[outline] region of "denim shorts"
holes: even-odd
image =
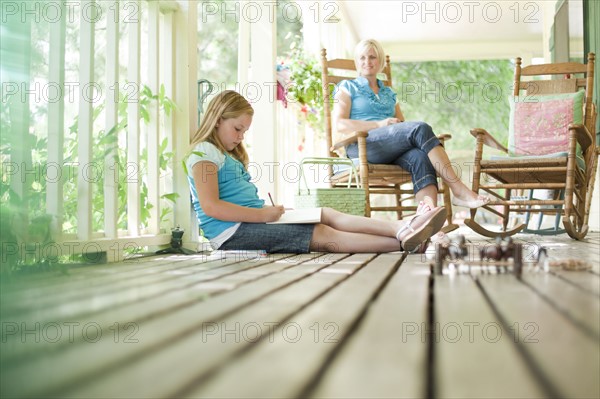
[[[395,164],[405,169],[412,175],[413,189],[415,193],[429,185],[437,186],[436,172],[427,154],[435,147],[441,144],[434,134],[431,127],[423,122],[412,122],[408,121],[371,130],[367,138],[367,162],[377,164]],[[358,145],[354,143],[346,147],[347,156],[351,158],[358,157]]]
[[[241,223],[234,235],[222,244],[218,250],[264,250],[268,253],[310,253],[310,243],[312,238],[315,224],[275,224],[253,223]]]

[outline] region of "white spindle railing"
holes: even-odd
[[[127,166],[125,170],[127,186],[127,221],[128,231],[130,236],[135,236],[139,235],[140,220],[140,159],[139,155],[140,147],[140,114],[139,93],[140,88],[141,22],[141,17],[138,15],[135,19],[128,21],[128,87],[132,87],[136,90],[134,99],[128,103],[127,110],[128,114],[127,135]],[[139,0],[135,0],[132,4],[134,4],[136,10],[141,10]]]
[[[175,38],[173,26],[174,22],[174,14],[177,9],[175,2],[169,2],[170,7],[161,6],[161,12],[163,12],[162,26],[160,37],[160,54],[166,55],[161,61],[160,78],[165,90],[165,96],[174,99],[174,93],[175,57],[171,56],[174,54],[174,42]],[[166,151],[173,154],[175,149],[174,142],[174,135],[176,131],[173,113],[164,116],[164,120],[161,138],[168,138]],[[163,193],[169,193],[174,192],[173,170],[161,179],[161,188]],[[174,211],[169,218],[169,222],[173,224],[174,218]],[[174,167],[178,167],[179,164],[175,158],[174,163]],[[169,206],[173,206],[170,202],[165,204]]]
[[[107,132],[118,124],[118,102],[115,100],[119,98],[119,17],[119,1],[113,0],[107,5],[106,36],[106,90],[107,94],[105,100],[105,131]],[[104,169],[104,230],[106,238],[113,239],[117,237],[118,207],[118,173],[117,152],[116,143],[112,142],[107,145]]]
[[[23,209],[17,216],[16,234],[25,234],[28,221],[28,181],[30,184],[29,172],[33,168],[31,153],[25,144],[28,138],[31,122],[29,96],[25,95],[20,101],[14,101],[11,108],[11,126],[14,132],[13,137],[20,141],[10,148],[10,159],[15,171],[10,183],[10,187],[17,197],[16,203],[20,200],[23,205]],[[17,65],[22,69],[17,71],[9,70],[2,73],[8,73],[10,79],[18,89],[30,94],[30,78],[31,51],[30,47],[31,39],[31,19],[26,19],[21,23],[13,24],[15,39],[17,43],[15,50],[20,45],[23,51],[15,51],[14,58],[12,62]]]
[[[176,118],[162,115],[156,100],[146,107],[150,115],[150,123],[143,130],[140,122],[141,108],[139,95],[143,86],[141,78],[141,53],[143,12],[147,12],[147,85],[155,95],[164,83],[166,96],[174,99],[175,67],[175,16],[180,6],[174,1],[148,1],[146,8],[137,0],[125,2],[113,0],[105,4],[106,34],[106,46],[104,116],[103,129],[107,132],[119,123],[118,99],[121,86],[127,102],[126,150],[125,176],[119,176],[117,149],[110,141],[104,149],[103,181],[104,197],[104,231],[93,231],[93,182],[90,178],[93,159],[93,114],[92,87],[98,87],[94,82],[95,29],[96,15],[90,15],[90,10],[97,10],[97,0],[83,0],[78,4],[81,9],[79,59],[79,87],[77,183],[78,190],[77,225],[76,235],[64,235],[58,240],[69,253],[105,252],[109,261],[123,259],[123,249],[168,244],[171,232],[162,230],[177,221],[171,218],[168,226],[160,225],[161,207],[173,205],[160,200],[161,194],[167,191],[187,192],[187,181],[184,187],[178,187],[182,182],[160,176],[159,166],[159,145],[163,137],[168,138],[170,151],[176,149]],[[61,166],[64,140],[64,101],[49,103],[48,161]],[[65,17],[51,26],[49,80],[62,86],[64,82],[65,47]],[[59,227],[62,220],[62,181],[58,179],[47,182],[47,212],[57,216]],[[119,53],[122,42],[120,35],[121,22],[127,26],[127,82],[119,82]],[[152,206],[146,228],[142,232],[140,200],[142,179],[148,186],[148,201]],[[118,230],[119,205],[118,200],[119,190],[127,190],[127,230]],[[188,199],[183,195],[179,205],[182,209],[172,214],[190,216]],[[140,150],[145,143],[148,158],[145,170],[140,167]],[[179,167],[180,156],[173,160],[172,171]],[[189,222],[178,220],[182,225],[189,226]],[[161,134],[161,118],[165,120]],[[181,147],[179,154],[186,150]]]
[[[64,97],[56,94],[55,101],[48,103],[48,170],[52,170],[56,173],[51,179],[49,173],[46,182],[46,190],[47,213],[54,216],[56,225],[54,229],[56,235],[55,239],[60,240],[62,235],[61,227],[63,220],[63,184],[62,173],[64,136]],[[62,18],[50,26],[49,46],[51,50],[49,56],[49,74],[48,79],[57,89],[64,87],[65,79],[65,50],[66,20]],[[65,10],[64,2],[60,1],[57,5],[62,16]]]
[[[94,80],[94,72],[95,16],[91,18],[85,14],[86,10],[95,10],[95,0],[81,0],[80,32],[80,57],[79,80],[79,102],[78,125],[78,162],[77,197],[78,201],[77,212],[77,238],[82,241],[90,240],[92,233],[92,181],[89,177],[90,170],[93,166],[92,150],[93,134],[93,112],[92,91]]]
[[[58,227],[53,238],[63,254],[87,254],[105,252],[109,260],[121,259],[125,248],[168,244],[170,239],[169,228],[179,225],[186,230],[185,243],[197,240],[197,230],[190,205],[188,182],[179,164],[189,149],[189,136],[196,128],[197,38],[197,0],[130,1],[116,0],[84,0],[72,2],[60,0],[53,6],[60,8],[60,18],[48,23],[50,34],[47,50],[49,67],[47,76],[34,78],[50,82],[63,90],[58,101],[32,105],[38,109],[47,106],[48,124],[47,164],[45,212],[54,216]],[[11,107],[10,112],[16,116],[12,127],[23,136],[6,157],[21,170],[11,182],[11,187],[24,205],[20,228],[27,231],[28,198],[35,169],[32,165],[32,149],[25,146],[29,132],[36,131],[29,95]],[[11,81],[26,93],[30,93],[30,59],[32,18],[27,18],[24,24],[14,25],[23,41],[23,51],[14,53],[20,69]],[[139,95],[145,82],[154,94],[159,93],[163,83],[166,96],[174,100],[178,107],[172,116],[163,115],[156,101],[147,107],[150,117],[149,125],[141,126]],[[167,150],[174,153],[173,165],[166,177],[159,174],[160,144],[166,136],[169,144]],[[168,223],[161,225],[161,207],[173,205],[160,199],[164,192],[177,192],[179,198]],[[76,126],[76,148],[69,164],[65,164],[64,150],[68,144],[66,126]],[[148,188],[148,203],[152,204],[147,224],[142,228],[140,197],[142,181]],[[121,92],[126,99],[126,129],[118,134],[113,129],[123,118],[118,101]],[[65,198],[72,198],[66,191],[75,183],[77,188],[77,210],[67,211]],[[119,150],[109,138],[101,148],[95,147],[100,129],[107,133],[116,134]],[[249,29],[242,29],[242,55],[249,55]],[[68,38],[72,28],[79,33],[77,50],[69,49]],[[97,209],[94,192],[99,188],[104,192],[103,208]],[[126,225],[123,229],[122,212],[122,190],[126,190]],[[59,165],[62,178],[51,179],[51,165]],[[140,169],[141,149],[147,150],[148,158],[146,168]],[[68,232],[61,231],[65,220],[76,220]],[[102,165],[95,165],[99,151],[103,153]],[[74,98],[65,98],[73,88],[79,92]],[[94,113],[103,107],[102,118],[95,120]],[[104,74],[100,77],[94,70],[105,66]],[[148,51],[142,55],[142,43],[148,43]],[[98,62],[98,54],[105,55],[105,63]],[[121,63],[126,65],[124,76],[120,75]],[[78,61],[76,72],[67,68]],[[97,212],[102,212],[101,223],[97,222]],[[273,43],[272,28],[268,42]],[[269,70],[256,65],[257,70]]]

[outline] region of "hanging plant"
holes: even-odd
[[[300,46],[297,45],[298,41],[294,41],[290,46],[290,50],[285,58],[279,62],[277,67],[279,79],[278,80],[283,87],[284,95],[284,102],[293,105],[300,115],[315,132],[323,132],[324,128],[324,110],[322,90],[321,67],[317,58],[306,54]]]

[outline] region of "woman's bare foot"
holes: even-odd
[[[463,190],[459,193],[454,194],[452,198],[452,204],[458,206],[464,207],[472,209],[481,207],[489,203],[490,199],[488,196],[480,195],[468,189],[465,190]]]

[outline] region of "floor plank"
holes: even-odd
[[[223,276],[258,267],[259,262],[230,262],[226,263],[218,261],[206,262],[191,260],[185,264],[180,264],[181,267],[164,270],[156,270],[150,275],[133,276],[127,279],[123,278],[115,281],[110,281],[99,287],[82,290],[74,295],[57,294],[52,298],[48,298],[41,303],[28,304],[26,307],[22,304],[14,306],[11,312],[6,312],[7,316],[17,315],[18,320],[26,321],[32,319],[42,322],[46,319],[67,318],[90,314],[127,303],[148,298],[201,281],[213,280]],[[64,291],[77,291],[65,286]]]
[[[434,330],[437,334],[434,349],[434,357],[436,384],[435,393],[438,398],[511,398],[544,397],[544,390],[532,377],[525,362],[520,357],[517,349],[513,344],[514,335],[503,329],[502,325],[496,318],[476,284],[471,276],[463,274],[437,277],[434,282]]]
[[[195,389],[186,392],[186,397],[245,397],[249,398],[262,397],[284,398],[301,396],[321,371],[321,367],[327,364],[327,360],[335,351],[336,347],[351,330],[360,315],[399,263],[400,256],[391,254],[378,256],[374,261],[325,295],[317,302],[293,319],[304,333],[297,342],[290,342],[276,333],[273,342],[260,342],[254,350],[232,362],[229,366]],[[328,323],[334,328],[335,334],[331,337],[333,342],[328,342],[325,335],[316,338],[309,330],[318,322],[318,329],[325,328]],[[256,367],[257,362],[270,365],[268,367]],[[270,387],[266,394],[264,387]],[[246,377],[240,379],[240,374]]]
[[[33,309],[38,309],[68,302],[81,300],[97,294],[115,292],[134,286],[160,280],[165,278],[164,273],[171,271],[183,271],[187,268],[195,266],[204,261],[205,257],[196,257],[189,259],[175,259],[171,262],[167,260],[148,261],[149,263],[144,266],[144,264],[135,265],[135,269],[122,270],[118,265],[98,273],[79,273],[75,275],[67,275],[56,278],[52,282],[41,287],[16,284],[22,287],[20,290],[3,295],[3,301],[5,305],[4,312],[20,313]]]
[[[39,356],[46,352],[60,350],[61,346],[82,341],[82,336],[72,337],[68,334],[62,334],[60,338],[50,342],[42,340],[34,345],[24,345],[19,342],[22,323],[30,329],[37,323],[44,326],[53,323],[97,326],[104,331],[114,330],[115,324],[125,326],[131,323],[139,324],[162,313],[169,312],[188,305],[199,300],[198,295],[190,295],[187,290],[195,291],[201,283],[203,295],[207,297],[218,292],[230,290],[254,277],[252,269],[263,266],[265,262],[239,262],[231,264],[213,264],[205,263],[206,267],[188,267],[187,273],[179,276],[175,279],[167,279],[148,285],[136,285],[127,290],[101,295],[94,295],[87,301],[69,302],[62,306],[49,309],[40,309],[19,317],[12,316],[4,319],[18,325],[17,333],[7,338],[2,357],[2,363],[16,364],[33,356]],[[262,268],[264,273],[269,268]],[[282,256],[275,259],[286,259]],[[239,278],[233,277],[240,273]]]
[[[578,272],[574,271],[567,271],[556,268],[549,271],[549,273],[561,279],[579,289],[596,297],[600,297],[600,275],[587,271]]]
[[[592,270],[578,272],[528,265],[519,281],[508,269],[491,266],[463,268],[432,278],[429,273],[431,256],[390,254],[337,254],[271,255],[259,258],[164,255],[113,264],[71,268],[65,276],[55,272],[11,276],[0,283],[0,319],[3,333],[0,342],[0,397],[179,397],[184,396],[251,397],[598,397],[600,365],[600,233],[592,232],[581,242],[564,235],[554,236],[515,235],[514,240],[525,245],[526,261],[533,261],[538,248],[546,247],[550,260],[575,259],[591,263]],[[478,249],[494,241],[466,232],[471,261],[478,256]],[[469,326],[473,327],[473,341],[468,340]],[[465,230],[450,233],[452,239]]]
[[[586,335],[527,286],[523,284],[516,284],[514,276],[508,275],[489,276],[483,275],[478,277],[478,282],[503,319],[506,326],[510,326],[521,334],[517,342],[524,357],[531,362],[530,367],[544,383],[546,391],[552,396],[567,397],[600,397],[600,381],[597,377],[600,373],[600,348],[597,341]]]
[[[421,334],[426,323],[429,301],[429,266],[418,261],[420,255],[409,255],[369,308],[364,318],[321,377],[311,396],[315,398],[332,397],[375,398],[419,398],[426,397],[427,390],[428,354],[428,344]]]
[[[285,269],[292,268],[295,264],[283,262],[273,263],[274,267],[285,272],[274,273],[278,270],[271,270],[265,277],[257,279],[253,275],[251,283],[242,285],[235,290],[228,291],[211,301],[206,301],[206,292],[202,283],[188,290],[187,294],[193,300],[184,307],[176,309],[157,318],[151,318],[137,325],[133,343],[125,343],[122,336],[116,341],[114,331],[106,331],[98,340],[93,336],[75,345],[67,345],[61,350],[3,370],[0,379],[3,396],[34,396],[57,395],[70,387],[88,383],[103,373],[108,372],[126,363],[126,359],[141,356],[162,346],[167,345],[177,337],[202,327],[202,323],[218,320],[234,310],[245,306],[271,292],[305,277],[326,265],[316,262],[310,263],[305,267],[286,273]],[[300,258],[308,261],[320,255],[312,254]],[[85,361],[93,358],[93,362]]]
[[[339,255],[322,263],[322,268],[292,285],[284,287],[247,307],[220,320],[204,322],[201,329],[174,342],[169,346],[111,373],[103,378],[99,378],[82,388],[68,393],[68,397],[96,397],[100,396],[119,397],[180,397],[179,391],[184,387],[192,385],[229,362],[234,363],[243,351],[253,349],[262,339],[268,345],[276,334],[281,334],[280,330],[286,331],[291,335],[296,333],[296,324],[293,320],[294,315],[351,274],[373,256],[356,256],[339,260]],[[148,381],[147,375],[161,375],[160,379]],[[309,334],[310,330],[300,330],[304,334]],[[200,354],[202,361],[197,361]]]
[[[578,327],[582,332],[598,342],[600,342],[600,297],[595,296],[575,285],[571,284],[569,280],[562,279],[554,274],[548,273],[524,273],[522,281],[541,297],[556,310],[566,317],[570,322]],[[585,272],[567,272],[571,276],[578,275],[583,278],[594,279],[596,278]]]
[[[180,262],[204,260],[206,255],[197,254],[192,256],[173,255],[158,256],[128,260],[114,263],[70,266],[65,265],[63,271],[52,271],[14,276],[3,286],[2,295],[20,295],[28,291],[28,295],[45,296],[61,285],[69,285],[77,281],[80,289],[87,284],[98,284],[102,282],[103,276],[125,275],[139,272],[143,274],[154,272],[147,266],[151,264],[158,268],[163,266],[173,265]]]

